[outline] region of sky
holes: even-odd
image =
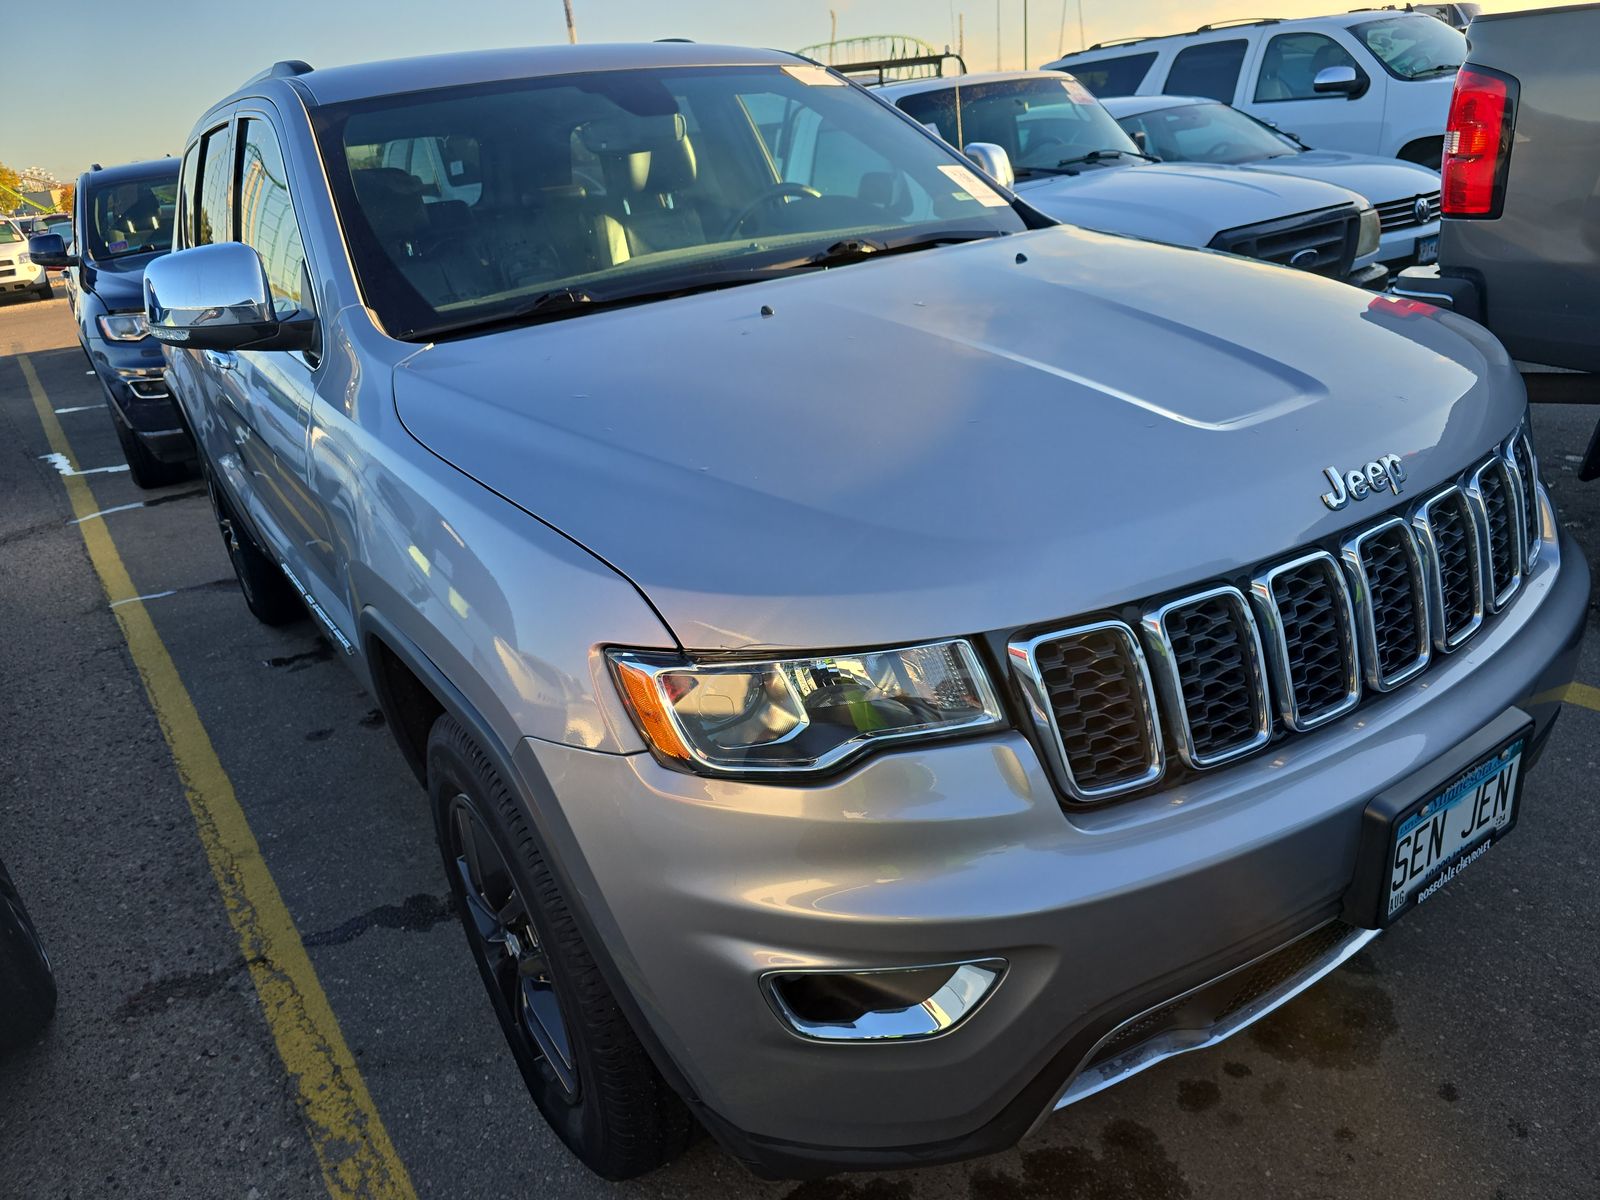
[[[565,41],[562,0],[162,0],[132,8],[126,0],[0,0],[6,30],[7,62],[37,64],[38,70],[12,74],[0,102],[0,162],[18,169],[37,166],[69,183],[91,162],[110,164],[180,152],[193,121],[212,103],[276,59],[297,58],[321,66],[455,50]],[[829,40],[831,9],[839,38],[890,33],[917,36],[935,45],[954,44],[964,23],[966,59],[972,70],[1040,65],[1060,52],[1079,48],[1079,0],[572,0],[578,36],[582,41],[637,41],[668,37],[792,49]],[[1232,16],[1314,16],[1370,0],[1081,0],[1085,40],[1176,32]],[[1485,11],[1536,7],[1551,0],[1484,0]],[[1023,8],[1029,15],[1029,57],[1023,58]]]

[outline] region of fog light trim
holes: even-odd
[[[762,991],[788,1030],[803,1039],[825,1042],[885,1043],[925,1040],[947,1034],[969,1019],[993,993],[1006,972],[1007,962],[1001,957],[902,967],[844,971],[834,968],[770,971],[761,977]],[[796,994],[802,987],[825,987],[829,979],[838,979],[841,991],[868,995],[876,987],[887,1002],[882,1008],[865,1008],[856,1016],[830,1019],[797,1011]],[[949,971],[948,977],[920,1000],[895,1004],[895,984],[921,973]]]

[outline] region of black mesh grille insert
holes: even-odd
[[[1518,572],[1514,502],[1505,472],[1496,466],[1491,466],[1480,475],[1480,489],[1488,524],[1489,562],[1493,593],[1497,597],[1503,595],[1511,586]]]
[[[1287,653],[1286,665],[1299,721],[1310,721],[1348,701],[1351,670],[1348,665],[1353,655],[1341,614],[1344,607],[1343,594],[1325,563],[1308,563],[1278,574],[1272,584]]]
[[[1036,661],[1054,712],[1067,762],[1079,787],[1089,791],[1135,782],[1149,770],[1152,751],[1146,727],[1147,706],[1142,677],[1124,634],[1098,628],[1037,646]]]
[[[1538,514],[1536,498],[1537,483],[1532,459],[1525,439],[1519,436],[1513,444],[1513,453],[1518,471],[1521,477],[1525,538],[1524,544],[1530,554],[1538,542]]]
[[[1253,741],[1258,735],[1258,691],[1250,635],[1234,603],[1218,595],[1168,612],[1164,621],[1178,675],[1195,754],[1202,759],[1220,755]]]
[[[1445,638],[1451,643],[1473,624],[1478,612],[1478,574],[1473,540],[1477,534],[1463,496],[1453,494],[1432,506],[1428,513],[1438,561]]]
[[[1223,231],[1212,240],[1209,247],[1268,261],[1292,266],[1340,279],[1349,274],[1358,238],[1359,217],[1352,208],[1335,208]]]
[[[1425,649],[1422,598],[1410,550],[1410,534],[1397,525],[1367,540],[1362,549],[1368,582],[1373,630],[1379,667],[1383,678],[1389,679],[1412,666]]]

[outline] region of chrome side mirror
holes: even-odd
[[[69,252],[63,239],[60,234],[44,233],[31,236],[28,242],[28,253],[33,262],[42,267],[59,269],[78,265],[76,258]]]
[[[983,142],[974,142],[966,145],[963,152],[975,165],[997,183],[1009,190],[1015,183],[1015,174],[1006,150],[998,144]]]
[[[300,311],[283,319],[275,309],[263,262],[254,248],[234,241],[197,247],[168,254],[149,263],[144,272],[145,313],[150,334],[159,341],[180,348],[206,350],[306,350],[315,346],[316,318]]]
[[[1354,67],[1347,65],[1340,65],[1325,68],[1317,72],[1313,80],[1313,91],[1320,95],[1331,95],[1342,94],[1353,100],[1366,90],[1363,82]]]

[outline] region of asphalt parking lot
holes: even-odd
[[[273,631],[247,614],[198,482],[143,494],[131,482],[63,301],[0,305],[0,607],[8,642],[0,666],[0,848],[53,954],[63,998],[45,1039],[0,1067],[0,1197],[634,1196],[827,1200],[1251,1197],[1543,1198],[1600,1196],[1600,910],[1591,899],[1600,847],[1593,811],[1600,746],[1600,614],[1593,608],[1578,687],[1528,788],[1515,835],[1314,991],[1223,1047],[1175,1060],[1058,1115],[1015,1151],[959,1167],[803,1183],[761,1184],[704,1140],[677,1164],[631,1185],[607,1186],[576,1165],[539,1119],[510,1061],[448,901],[424,799],[367,696],[306,621]],[[250,837],[303,946],[342,1046],[331,1081],[309,1074],[319,1055],[298,1042],[241,946],[238,900],[214,875],[216,845]],[[1600,485],[1579,485],[1573,472],[1600,409],[1544,406],[1535,411],[1536,441],[1561,514],[1593,561],[1600,561]],[[159,690],[192,703],[220,768],[204,785],[234,797],[247,829],[211,829],[169,747],[173,708],[151,702]],[[319,1091],[333,1086],[358,1097],[347,1141],[376,1147],[373,1169],[314,1130]],[[176,676],[143,681],[116,607],[146,611]],[[127,568],[127,593],[109,596],[85,548],[91,529]],[[94,516],[70,508],[66,470],[93,496]],[[55,459],[45,420],[56,421],[72,455]]]

